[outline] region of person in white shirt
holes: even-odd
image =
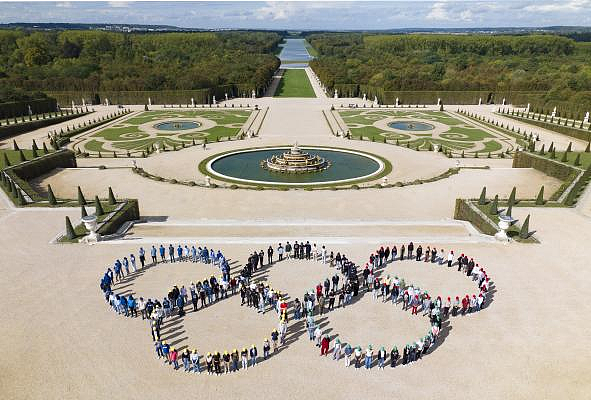
[[[448,267],[451,267],[454,260],[454,254],[453,250],[451,250],[448,252],[447,259],[447,263]]]

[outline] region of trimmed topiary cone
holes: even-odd
[[[544,200],[544,186],[541,186],[540,190],[537,196],[535,203],[537,205],[544,205],[545,201]]]
[[[567,147],[566,152],[571,152],[572,150],[572,142],[569,142],[569,145]]]
[[[43,147],[42,145],[43,152],[44,154],[48,154],[49,152],[47,148],[47,146],[45,142],[43,142]]]
[[[87,217],[88,215],[86,209],[84,205],[82,205],[81,208],[81,218]]]
[[[3,166],[4,168],[10,166],[11,166],[11,164],[8,158],[7,153],[4,152],[3,155]]]
[[[509,203],[515,203],[516,195],[516,187],[513,187],[513,188],[510,194],[509,199],[508,198]]]
[[[86,201],[80,186],[78,186],[77,190],[78,192],[77,197],[79,206],[82,206],[87,204],[87,201]]]
[[[562,155],[562,156],[560,161],[563,162],[567,162],[568,160],[568,153],[566,152],[565,151]]]
[[[486,187],[483,187],[483,188],[480,195],[478,203],[479,205],[483,205],[486,204]]]
[[[15,151],[19,151],[20,149],[15,140],[13,140],[13,150]]]
[[[32,146],[32,150],[39,150],[38,146],[37,145],[35,140],[33,138]]]
[[[69,217],[67,215],[66,217],[66,237],[70,240],[72,240],[76,238],[76,234]]]
[[[113,192],[111,187],[109,187],[108,192],[108,204],[110,205],[114,205],[116,204],[116,200]]]
[[[498,213],[498,195],[495,195],[495,197],[492,202],[490,208],[490,214],[497,215]]]
[[[580,158],[580,153],[577,153],[576,157],[574,161],[574,166],[579,166],[581,165]]]
[[[529,229],[529,224],[530,216],[529,213],[521,227],[520,231],[519,236],[521,239],[526,239],[530,236]]]
[[[52,190],[51,185],[48,185],[48,200],[50,205],[55,205],[57,204],[57,200]]]
[[[104,211],[101,203],[98,197],[99,196],[95,196],[95,214],[97,217],[100,216],[104,215]]]
[[[24,162],[28,160],[26,158],[23,151],[21,150],[19,150],[19,158],[20,162]]]
[[[32,151],[32,156],[33,158],[37,158],[39,155],[36,148],[33,148]]]
[[[587,146],[586,147],[584,152],[587,153],[591,152],[591,142],[588,142]]]
[[[505,213],[508,216],[512,216],[512,210],[514,203],[511,199],[509,199],[507,209]]]
[[[551,159],[555,159],[556,157],[555,149],[553,148],[550,153],[550,157]]]
[[[548,149],[548,152],[550,152],[554,151],[554,144],[552,141]]]
[[[545,146],[543,143],[540,149],[539,154],[540,155],[545,155]]]

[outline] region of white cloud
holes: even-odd
[[[108,3],[110,7],[115,8],[129,8],[130,6],[129,2],[125,1],[109,1]]]
[[[258,8],[255,12],[256,18],[259,19],[282,20],[286,20],[292,17],[296,11],[296,7],[292,3],[284,2],[268,2],[265,6]]]
[[[54,5],[58,8],[72,8],[72,3],[68,1],[64,2],[58,2]]]
[[[426,16],[426,19],[430,20],[439,21],[447,21],[451,20],[451,17],[444,3],[434,3],[429,12]]]
[[[565,1],[542,4],[534,4],[524,7],[524,10],[530,12],[541,12],[545,13],[552,12],[560,12],[571,11],[577,12],[591,7],[591,0],[571,0],[569,1]]]

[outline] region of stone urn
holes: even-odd
[[[82,218],[82,221],[85,227],[89,232],[89,234],[83,238],[83,242],[90,244],[98,242],[100,239],[100,235],[96,233],[97,227],[97,215],[89,215]]]
[[[205,179],[205,185],[206,187],[210,187],[211,185],[211,178],[208,176],[206,176]]]
[[[513,217],[505,215],[500,213],[499,217],[499,221],[498,225],[499,227],[499,231],[495,234],[495,238],[500,241],[507,243],[510,240],[506,232],[507,232],[513,221]]]
[[[434,144],[433,149],[434,152],[437,153],[439,152],[439,144]]]
[[[157,153],[161,153],[161,150],[159,142],[156,142],[155,145],[154,144]]]
[[[382,180],[381,186],[384,187],[388,185],[388,178],[386,177],[385,176]]]

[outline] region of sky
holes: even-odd
[[[565,25],[591,26],[591,0],[499,0],[431,1],[415,0],[411,1],[288,1],[266,2],[251,1],[239,2],[212,1],[206,2],[125,2],[121,1],[99,2],[0,2],[0,23],[29,22],[92,23],[172,25],[180,27],[213,29],[222,28],[316,30],[360,30],[410,28],[467,28],[490,27],[527,27]]]

